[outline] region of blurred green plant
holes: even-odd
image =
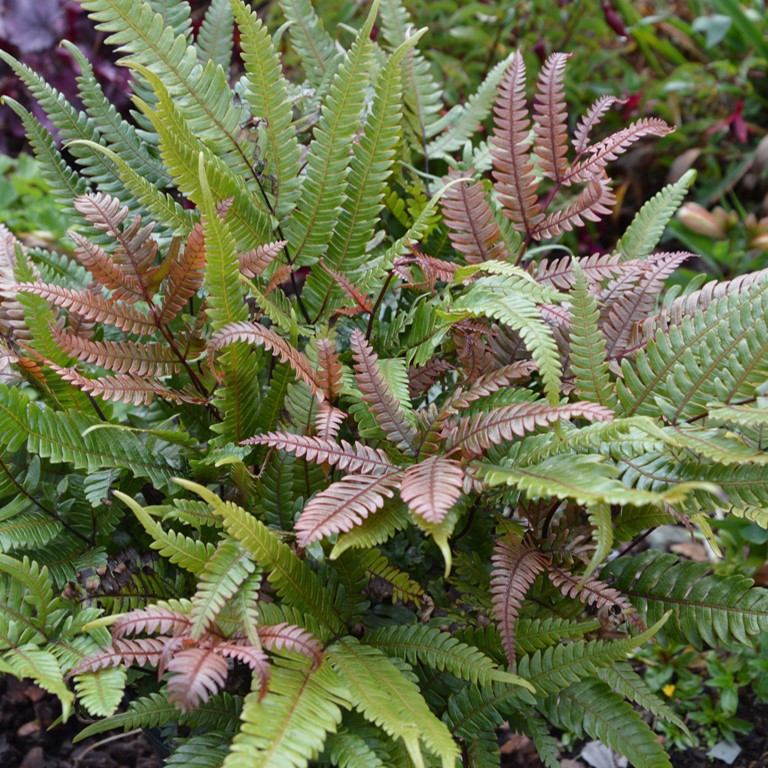
[[[37,161],[29,155],[21,155],[16,159],[0,154],[0,222],[19,235],[28,234],[40,239],[52,242],[60,240],[64,237],[67,227],[66,219],[51,194],[47,183],[43,178]]]

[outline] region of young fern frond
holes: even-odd
[[[545,176],[556,182],[560,182],[567,168],[568,133],[567,128],[567,110],[564,93],[564,71],[569,54],[553,53],[547,60],[539,73],[534,110],[534,131],[537,137],[533,152],[538,157],[541,169]]]
[[[537,194],[538,184],[535,177],[533,164],[528,153],[531,143],[529,138],[530,120],[525,98],[526,70],[522,55],[518,50],[499,87],[499,100],[495,109],[494,133],[490,142],[490,150],[494,167],[494,176],[500,201],[504,207],[504,213],[515,225],[518,230],[527,236],[532,236],[534,230],[541,222],[544,216]]]
[[[584,400],[597,403],[611,410],[616,408],[616,396],[609,376],[605,341],[600,332],[598,323],[599,315],[597,303],[594,297],[589,291],[587,280],[582,270],[574,263],[575,279],[571,295],[572,301],[570,312],[572,320],[569,333],[571,360],[571,370],[575,377],[574,382]]]

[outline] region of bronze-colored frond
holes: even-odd
[[[501,235],[500,229],[495,219],[483,185],[479,181],[469,182],[464,181],[455,184],[447,189],[440,200],[445,223],[449,230],[449,237],[456,251],[463,254],[467,263],[472,264],[494,259],[507,260],[509,255]],[[447,181],[471,174],[471,170],[465,175],[456,170],[451,170],[447,177]]]
[[[163,376],[177,373],[181,368],[181,364],[167,344],[159,342],[107,341],[93,341],[85,339],[70,331],[66,331],[54,326],[51,330],[58,345],[68,356],[76,358],[81,362],[100,366],[118,374],[129,373],[138,376]]]
[[[529,135],[531,122],[526,102],[526,72],[522,54],[518,50],[499,87],[497,103],[494,109],[495,129],[489,143],[494,168],[493,173],[504,213],[523,234],[530,235],[544,218],[537,195],[538,186],[532,161],[529,154],[531,140]]]
[[[445,373],[453,368],[451,364],[441,358],[432,358],[421,366],[411,366],[408,371],[409,389],[409,393],[411,397],[416,397],[428,391]]]
[[[574,132],[573,138],[572,142],[578,159],[588,147],[592,129],[599,124],[603,116],[615,103],[623,103],[616,97],[608,95],[603,95],[593,103],[579,122]]]
[[[343,370],[333,342],[327,338],[321,338],[317,340],[318,366],[317,376],[319,384],[323,390],[327,399],[331,402],[335,401],[343,386]]]
[[[401,470],[393,468],[386,474],[369,475],[351,474],[334,483],[310,499],[295,525],[299,545],[303,547],[330,534],[347,531],[358,525],[371,514],[382,507],[386,498],[392,498],[402,476]]]
[[[142,336],[154,334],[157,327],[153,319],[143,311],[134,306],[121,303],[108,299],[101,294],[86,290],[74,290],[51,284],[37,282],[35,283],[21,283],[16,286],[16,290],[33,294],[44,298],[50,303],[73,311],[86,319],[108,324],[127,332]]]
[[[620,292],[615,300],[604,305],[604,312],[607,316],[603,328],[606,341],[606,354],[609,359],[623,356],[632,335],[635,324],[647,317],[654,309],[665,280],[686,260],[693,255],[685,252],[655,254],[644,261],[645,268],[639,275],[637,283],[627,290]]]
[[[310,658],[313,662],[314,666],[318,666],[322,659],[323,651],[321,642],[309,632],[293,624],[283,622],[275,625],[260,625],[257,629],[259,639],[267,650],[282,650],[297,653]]]
[[[565,100],[563,77],[565,66],[571,54],[553,53],[548,58],[540,71],[537,82],[537,91],[534,102],[534,131],[537,138],[533,151],[538,158],[543,174],[556,182],[560,181],[568,165],[567,157],[568,143],[567,106]]]
[[[382,475],[391,473],[394,467],[384,451],[361,443],[351,444],[344,440],[338,443],[326,438],[305,436],[289,433],[273,433],[253,437],[243,441],[242,445],[265,445],[292,453],[314,463],[331,465],[348,472]]]
[[[71,229],[68,234],[75,244],[74,254],[77,261],[83,266],[88,269],[96,282],[111,291],[114,299],[127,301],[131,303],[147,299],[147,295],[139,282],[134,275],[127,273],[123,267],[119,264],[100,246],[91,242],[86,238]]]
[[[311,391],[320,399],[324,399],[324,394],[318,383],[315,372],[306,356],[299,351],[274,331],[259,324],[245,321],[228,324],[215,333],[209,340],[208,349],[212,366],[214,354],[228,345],[238,342],[256,343],[279,356],[281,360],[289,365],[299,379],[308,385]]]
[[[595,577],[588,578],[584,583],[567,570],[551,565],[548,571],[548,576],[551,582],[566,596],[598,609],[605,608],[612,608],[624,614],[629,622],[637,627],[640,631],[644,631],[646,627],[637,614],[631,602],[617,590]]]
[[[616,199],[610,187],[610,181],[605,175],[602,179],[591,179],[572,204],[563,209],[549,214],[534,230],[532,234],[533,238],[539,240],[556,236],[565,231],[570,231],[576,226],[584,226],[584,220],[599,221],[601,217],[610,214]]]
[[[167,671],[172,673],[167,682],[167,686],[170,693],[168,700],[176,704],[181,711],[189,711],[196,708],[222,689],[226,682],[228,667],[226,659],[209,648],[201,647],[192,647],[179,650],[173,654],[166,666]]]
[[[400,496],[414,513],[431,523],[440,523],[462,494],[464,471],[459,461],[441,456],[433,456],[417,464],[407,467],[404,472],[400,490]]]
[[[286,245],[286,241],[276,241],[261,245],[239,256],[239,266],[241,273],[247,277],[252,278],[256,277],[264,272],[264,271],[281,252]]]
[[[142,224],[141,216],[135,215],[130,224],[121,229],[129,213],[127,206],[123,206],[120,201],[110,195],[101,192],[79,196],[74,202],[75,208],[97,229],[115,239],[117,244],[112,255],[115,262],[128,269],[134,278],[141,283],[155,258],[158,243],[150,237],[156,223]]]
[[[361,331],[355,329],[352,333],[350,342],[355,363],[356,378],[364,401],[368,404],[377,422],[391,440],[400,448],[416,455],[416,430],[407,421],[403,411],[383,377],[377,363],[377,356]]]
[[[346,416],[345,412],[331,405],[328,401],[323,401],[318,405],[315,421],[315,426],[318,436],[322,438],[333,439],[337,436],[340,427]]]
[[[588,149],[588,156],[571,166],[562,177],[562,183],[566,185],[586,182],[601,176],[606,165],[625,152],[634,143],[640,139],[649,136],[662,137],[675,130],[664,121],[658,118],[643,118],[611,135]]]
[[[197,293],[203,283],[206,261],[203,227],[197,222],[188,235],[185,246],[177,258],[173,259],[169,267],[168,275],[163,288],[163,301],[159,319],[162,324],[166,324],[172,321],[185,306],[188,300]]]
[[[539,574],[547,568],[549,561],[543,553],[530,547],[522,540],[512,535],[507,535],[496,543],[492,557],[491,594],[494,613],[510,667],[515,665],[515,632],[521,606],[528,590]]]
[[[605,281],[624,276],[637,271],[637,265],[633,262],[622,262],[621,254],[594,254],[587,257],[576,259],[577,264],[581,269],[591,286],[596,286]],[[573,286],[575,279],[572,256],[566,256],[561,258],[547,261],[542,261],[531,267],[531,271],[536,281],[544,285],[550,285],[560,290],[570,290]]]
[[[449,427],[444,431],[448,448],[460,448],[467,454],[480,454],[490,446],[521,436],[538,428],[560,420],[581,417],[596,421],[612,420],[613,412],[597,404],[585,402],[556,406],[543,402],[514,404],[475,414],[460,420],[456,426]]]

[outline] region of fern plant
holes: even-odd
[[[592,137],[612,99],[600,99],[569,135],[562,53],[541,68],[531,115],[522,53],[496,67],[464,108],[439,118],[441,98],[400,1],[373,2],[367,19],[346,50],[332,39],[306,0],[281,0],[288,37],[305,79],[288,80],[275,38],[242,1],[213,2],[195,39],[186,1],[81,0],[134,80],[135,123],[118,117],[79,50],[82,111],[5,53],[66,144],[63,154],[48,131],[14,101],[53,193],[72,219],[69,239],[57,252],[24,248],[7,229],[0,232],[2,372],[0,387],[2,671],[36,680],[61,699],[65,717],[76,702],[94,717],[79,738],[111,730],[164,727],[172,764],[239,765],[499,765],[495,731],[505,721],[533,738],[546,765],[559,765],[552,727],[597,737],[642,768],[671,765],[640,710],[686,728],[625,660],[651,637],[701,646],[752,642],[768,628],[768,595],[744,577],[721,577],[663,554],[627,555],[650,528],[675,521],[710,537],[709,515],[732,514],[766,525],[767,463],[761,444],[766,348],[764,274],[660,298],[665,280],[688,255],[654,251],[693,178],[689,174],[648,201],[610,254],[568,256],[551,240],[613,210],[609,163],[642,137],[666,135],[672,128],[648,117],[604,139]],[[233,84],[227,81],[236,27],[245,74]],[[473,144],[473,129],[493,113],[491,142]]]

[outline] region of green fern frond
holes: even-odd
[[[442,90],[433,77],[429,63],[418,51],[412,50],[402,62],[406,118],[417,150],[426,153],[427,140],[437,131],[435,127],[442,104]],[[415,31],[407,10],[401,0],[383,0],[381,7],[381,22],[384,39],[393,49],[403,44]]]
[[[289,547],[278,539],[275,534],[249,513],[230,502],[225,502],[206,488],[195,483],[177,478],[176,482],[197,494],[212,506],[217,515],[221,515],[226,531],[251,554],[254,560],[268,575],[269,580],[283,599],[304,611],[324,626],[327,634],[332,634],[340,630],[340,621],[337,613],[316,575]]]
[[[233,30],[234,20],[232,3],[228,0],[212,0],[207,9],[195,42],[198,48],[203,65],[209,60],[223,69],[225,73],[229,71],[231,65],[233,46]]]
[[[548,694],[554,694],[571,685],[596,674],[599,669],[609,666],[619,660],[624,661],[634,649],[644,644],[658,633],[670,616],[668,611],[643,633],[618,640],[605,641],[599,640],[587,641],[576,641],[563,645],[552,646],[519,659],[517,671],[519,675],[530,682],[536,690]]]
[[[569,331],[571,358],[571,369],[575,376],[575,384],[582,398],[602,405],[613,410],[616,405],[616,396],[609,377],[605,343],[598,326],[599,314],[597,302],[590,293],[587,281],[582,270],[574,263],[575,281],[570,295],[572,300],[570,311],[572,322]]]
[[[751,286],[741,294],[727,295],[709,304],[706,311],[683,317],[680,326],[671,326],[666,334],[660,332],[642,349],[638,351],[632,364],[626,360],[622,364],[623,379],[618,382],[618,397],[626,414],[655,415],[660,407],[664,416],[673,423],[706,414],[708,403],[737,401],[754,396],[756,387],[765,380],[768,355],[768,281],[763,280]]]
[[[334,77],[307,155],[305,176],[301,189],[301,199],[288,222],[286,229],[289,251],[297,264],[312,264],[326,251],[332,235],[336,212],[342,203],[347,186],[347,179],[350,160],[349,145],[359,127],[359,117],[363,104],[369,64],[374,49],[370,35],[378,10],[378,0],[371,5],[368,17],[351,48]]]
[[[427,155],[432,156],[439,154],[448,154],[460,149],[476,134],[477,126],[483,123],[491,111],[497,96],[497,90],[505,72],[512,60],[514,54],[510,54],[491,69],[475,93],[471,94],[464,105],[450,111],[439,123],[434,126],[433,131],[444,124],[445,128],[427,146]]]
[[[555,617],[550,617],[542,619],[530,619],[523,617],[517,621],[515,630],[516,638],[516,648],[522,653],[530,654],[537,650],[541,650],[556,645],[565,640],[581,639],[588,633],[598,630],[601,626],[599,620],[592,619],[577,621]]]
[[[483,686],[498,682],[521,686],[533,690],[522,678],[499,669],[493,660],[485,655],[477,649],[458,640],[450,634],[428,626],[413,625],[388,627],[372,631],[366,637],[366,643],[392,656],[400,657],[412,664],[420,663],[441,671],[446,670],[458,678]]]
[[[203,195],[201,184],[200,157],[202,153],[206,179],[217,200],[232,200],[227,222],[241,250],[247,250],[261,244],[271,241],[272,223],[266,204],[248,190],[245,180],[249,171],[238,173],[227,165],[212,149],[205,144],[186,121],[163,82],[148,70],[140,70],[151,84],[158,101],[152,106],[143,100],[136,98],[136,103],[151,122],[159,137],[161,157],[168,171],[180,191],[200,206]]]
[[[124,695],[127,677],[127,670],[123,667],[113,667],[76,675],[74,681],[79,702],[83,705],[88,713],[95,717],[108,717],[112,715],[120,704]]]
[[[350,263],[354,264],[363,257],[372,238],[382,208],[386,184],[395,160],[395,149],[400,137],[401,99],[402,91],[400,65],[403,58],[421,35],[417,35],[404,43],[390,56],[384,68],[380,70],[375,84],[373,104],[364,124],[359,141],[353,144],[345,197],[324,260],[330,268],[344,274]],[[314,315],[319,315],[322,309],[327,313],[338,305],[342,293],[333,287],[333,277],[325,270],[312,270],[304,290],[309,311]],[[336,294],[334,299],[329,295],[332,290]]]
[[[661,238],[667,225],[678,208],[696,178],[696,172],[690,169],[676,182],[666,186],[643,205],[619,241],[616,245],[615,252],[621,255],[622,261],[645,258],[654,250]]]
[[[90,191],[86,181],[70,168],[61,155],[50,132],[27,110],[12,98],[5,96],[2,101],[19,116],[35,156],[39,164],[41,175],[65,213],[75,218],[77,214],[73,204],[74,200]]]
[[[301,60],[305,75],[310,85],[317,89],[327,86],[338,66],[340,55],[333,40],[327,32],[322,21],[316,13],[310,0],[279,0],[279,4],[290,26],[291,42]]]
[[[181,713],[176,705],[168,701],[166,693],[151,693],[129,703],[126,712],[116,714],[88,725],[76,735],[73,741],[78,742],[113,729],[121,728],[126,732],[139,728],[146,729],[157,728],[174,723],[195,728],[206,726],[212,731],[224,731],[232,728],[237,721],[241,710],[241,699],[226,693],[214,696],[194,710],[186,713]]]
[[[301,150],[292,125],[292,112],[286,81],[282,74],[280,60],[267,30],[254,12],[249,10],[241,0],[235,0],[233,6],[239,29],[247,84],[246,97],[254,115],[265,122],[263,128],[267,145],[266,165],[264,173],[272,176],[276,184],[275,199],[273,209],[276,216],[280,219],[290,212],[297,199],[300,183],[299,174]]]
[[[314,670],[304,661],[281,659],[274,663],[267,694],[262,699],[256,691],[246,696],[241,715],[242,727],[233,740],[229,753],[221,768],[250,768],[274,766],[301,768],[318,756],[323,747],[327,734],[336,730],[342,719],[341,706],[348,707],[347,695],[327,663]]]
[[[381,651],[361,644],[349,637],[327,648],[326,656],[347,689],[350,702],[369,720],[382,728],[393,737],[402,739],[413,762],[418,766],[424,766],[420,743],[421,739],[429,750],[440,758],[444,767],[453,766],[458,755],[458,749],[445,724],[436,718],[427,705],[415,684],[406,678]]]
[[[66,721],[70,716],[75,697],[73,693],[67,687],[60,664],[52,652],[30,644],[26,644],[6,651],[0,660],[0,671],[12,674],[19,679],[30,678],[38,685],[58,698],[62,706],[62,720]]]
[[[149,456],[143,442],[132,433],[124,431],[89,429],[102,423],[98,418],[76,413],[55,412],[32,401],[18,390],[0,384],[0,442],[10,450],[16,450],[26,442],[29,452],[54,461],[71,463],[76,468],[93,472],[103,468],[127,468],[137,476],[149,478],[157,487],[164,487],[170,480],[171,466],[160,456]]]
[[[410,521],[406,506],[398,499],[387,499],[384,504],[383,508],[369,516],[351,530],[340,535],[331,552],[331,559],[337,558],[348,549],[359,549],[379,546],[390,539],[398,531],[404,530],[408,525]]]
[[[237,143],[240,115],[233,102],[232,93],[222,68],[210,61],[203,66],[199,63],[197,49],[185,35],[177,33],[159,13],[155,13],[152,6],[142,0],[83,0],[82,6],[98,24],[97,28],[108,33],[106,42],[119,47],[120,52],[130,55],[131,60],[153,72],[164,84],[192,132],[210,143],[211,147],[223,155],[231,154],[242,171],[247,171],[248,164],[243,160]],[[184,26],[188,26],[188,20],[183,20]]]
[[[136,516],[147,532],[154,540],[152,546],[173,563],[178,564],[185,569],[196,575],[201,574],[204,570],[216,551],[215,545],[191,538],[171,530],[167,531],[144,509],[133,499],[119,491],[115,491],[115,496],[128,506]]]
[[[547,398],[552,405],[559,403],[561,368],[559,353],[550,328],[544,321],[535,303],[522,293],[512,293],[502,296],[473,287],[469,292],[454,303],[454,310],[464,310],[475,316],[488,317],[498,320],[519,333],[528,351],[536,363],[542,378]]]
[[[616,692],[658,718],[673,725],[685,734],[689,739],[692,746],[695,742],[685,722],[661,698],[651,691],[643,677],[635,671],[629,663],[617,662],[608,667],[598,669],[597,676],[606,683]]]
[[[150,152],[149,146],[141,141],[134,126],[119,115],[113,104],[108,100],[95,76],[92,65],[79,48],[69,41],[63,40],[62,45],[70,52],[80,68],[80,74],[77,79],[80,97],[87,112],[103,138],[107,142],[109,149],[107,156],[113,163],[115,154],[138,175],[157,188],[169,186],[170,178],[164,168]],[[89,147],[97,152],[99,146],[94,140],[94,146]]]
[[[580,735],[586,733],[599,740],[619,753],[627,756],[635,768],[671,768],[671,763],[664,749],[651,729],[642,719],[641,715],[604,683],[600,681],[584,681],[568,688],[555,697],[551,697],[542,708],[550,720],[557,726]]]
[[[673,555],[654,552],[647,552],[635,557],[624,557],[613,561],[602,572],[603,577],[610,575],[614,579],[613,585],[626,595],[648,621],[654,621],[663,612],[671,612],[670,618],[660,634],[660,638],[669,641],[689,643],[699,648],[704,646],[719,647],[733,641],[747,645],[768,631],[768,590],[754,586],[752,579],[739,575],[720,577],[709,574],[709,565],[702,563],[680,562]]]
[[[680,483],[666,490],[646,491],[629,488],[616,477],[620,471],[601,456],[593,454],[555,456],[546,459],[538,464],[523,467],[491,465],[482,462],[477,464],[480,476],[485,484],[491,487],[502,484],[514,485],[532,497],[543,496],[561,498],[571,498],[582,504],[628,504],[635,505],[673,503],[681,501],[697,487],[710,490],[717,490],[712,483],[692,481]]]
[[[232,540],[224,540],[217,545],[215,552],[211,555],[200,573],[196,592],[192,599],[192,613],[193,623],[189,634],[194,638],[199,638],[216,618],[217,614],[221,611],[227,601],[231,600],[240,587],[255,571],[255,566],[240,545]]]

